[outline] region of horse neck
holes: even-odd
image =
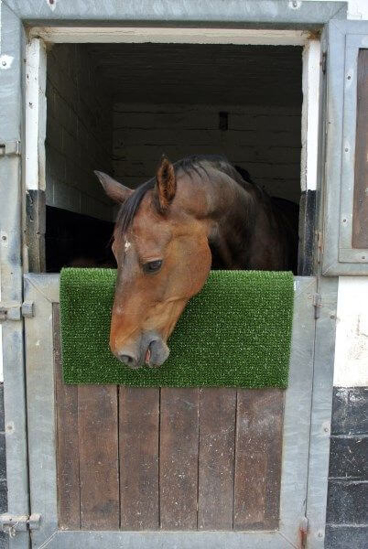
[[[210,196],[210,201],[212,205],[210,216],[211,221],[209,235],[209,242],[213,258],[213,268],[232,269],[247,269],[252,268],[252,251],[254,247],[254,242],[257,238],[257,230],[261,204],[257,199],[256,192],[250,184],[241,185],[225,175],[221,174],[220,180],[212,180],[208,185],[207,192]]]
[[[212,189],[208,187],[207,192],[212,193],[216,197],[212,218],[213,222],[209,234],[209,239],[213,260],[212,268],[227,269],[282,270],[290,268],[290,252],[288,240],[280,218],[273,206],[270,197],[255,186],[244,182],[237,183],[229,178],[225,178],[220,185],[213,185]]]
[[[183,185],[178,185],[180,197],[179,203],[181,208],[203,222],[207,235],[213,258],[212,268],[227,269],[279,270],[284,268],[287,263],[286,253],[287,249],[282,232],[270,198],[254,185],[246,182],[230,167],[227,173],[210,165],[206,165],[206,179],[195,174],[191,177],[185,176],[183,180]]]

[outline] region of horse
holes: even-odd
[[[207,155],[188,157],[173,164],[163,155],[156,172],[156,176],[134,190],[128,188],[103,172],[95,172],[108,196],[120,205],[112,239],[112,250],[117,263],[117,277],[110,329],[110,348],[114,355],[129,367],[135,369],[145,365],[158,368],[169,356],[167,341],[187,303],[204,285],[211,269],[270,270],[295,270],[298,238],[298,212],[280,199],[274,200],[249,179],[247,172],[237,169],[222,156]]]

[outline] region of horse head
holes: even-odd
[[[110,347],[116,357],[131,368],[138,368],[145,363],[150,366],[159,366],[167,359],[169,352],[167,341],[189,299],[200,291],[208,276],[211,265],[211,253],[208,241],[208,228],[206,219],[203,214],[207,207],[205,194],[199,192],[195,195],[187,185],[177,185],[178,179],[186,174],[178,174],[169,160],[163,156],[155,177],[134,191],[124,186],[105,174],[96,172],[108,196],[121,205],[114,230],[112,249],[117,262],[117,280],[111,320]]]

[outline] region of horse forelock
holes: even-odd
[[[128,230],[131,225],[136,214],[143,199],[147,192],[155,187],[156,178],[153,178],[138,187],[133,194],[132,193],[120,208],[117,218],[116,225],[123,234]]]

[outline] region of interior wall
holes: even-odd
[[[301,112],[301,107],[272,105],[268,106],[251,105],[245,106],[218,106],[165,104],[161,105],[135,105],[123,103],[115,103],[113,111],[113,167],[115,176],[129,186],[135,187],[153,176],[161,155],[165,154],[173,161],[195,154],[223,154],[233,163],[245,168],[250,174],[252,179],[272,195],[298,202],[300,195]]]
[[[113,211],[110,200],[106,196],[92,171],[97,169],[110,173],[112,168],[111,161],[112,139],[112,112],[109,94],[96,75],[90,56],[86,50],[73,44],[56,45],[48,52],[47,69],[47,128],[46,151],[46,195],[47,205],[111,221]]]

